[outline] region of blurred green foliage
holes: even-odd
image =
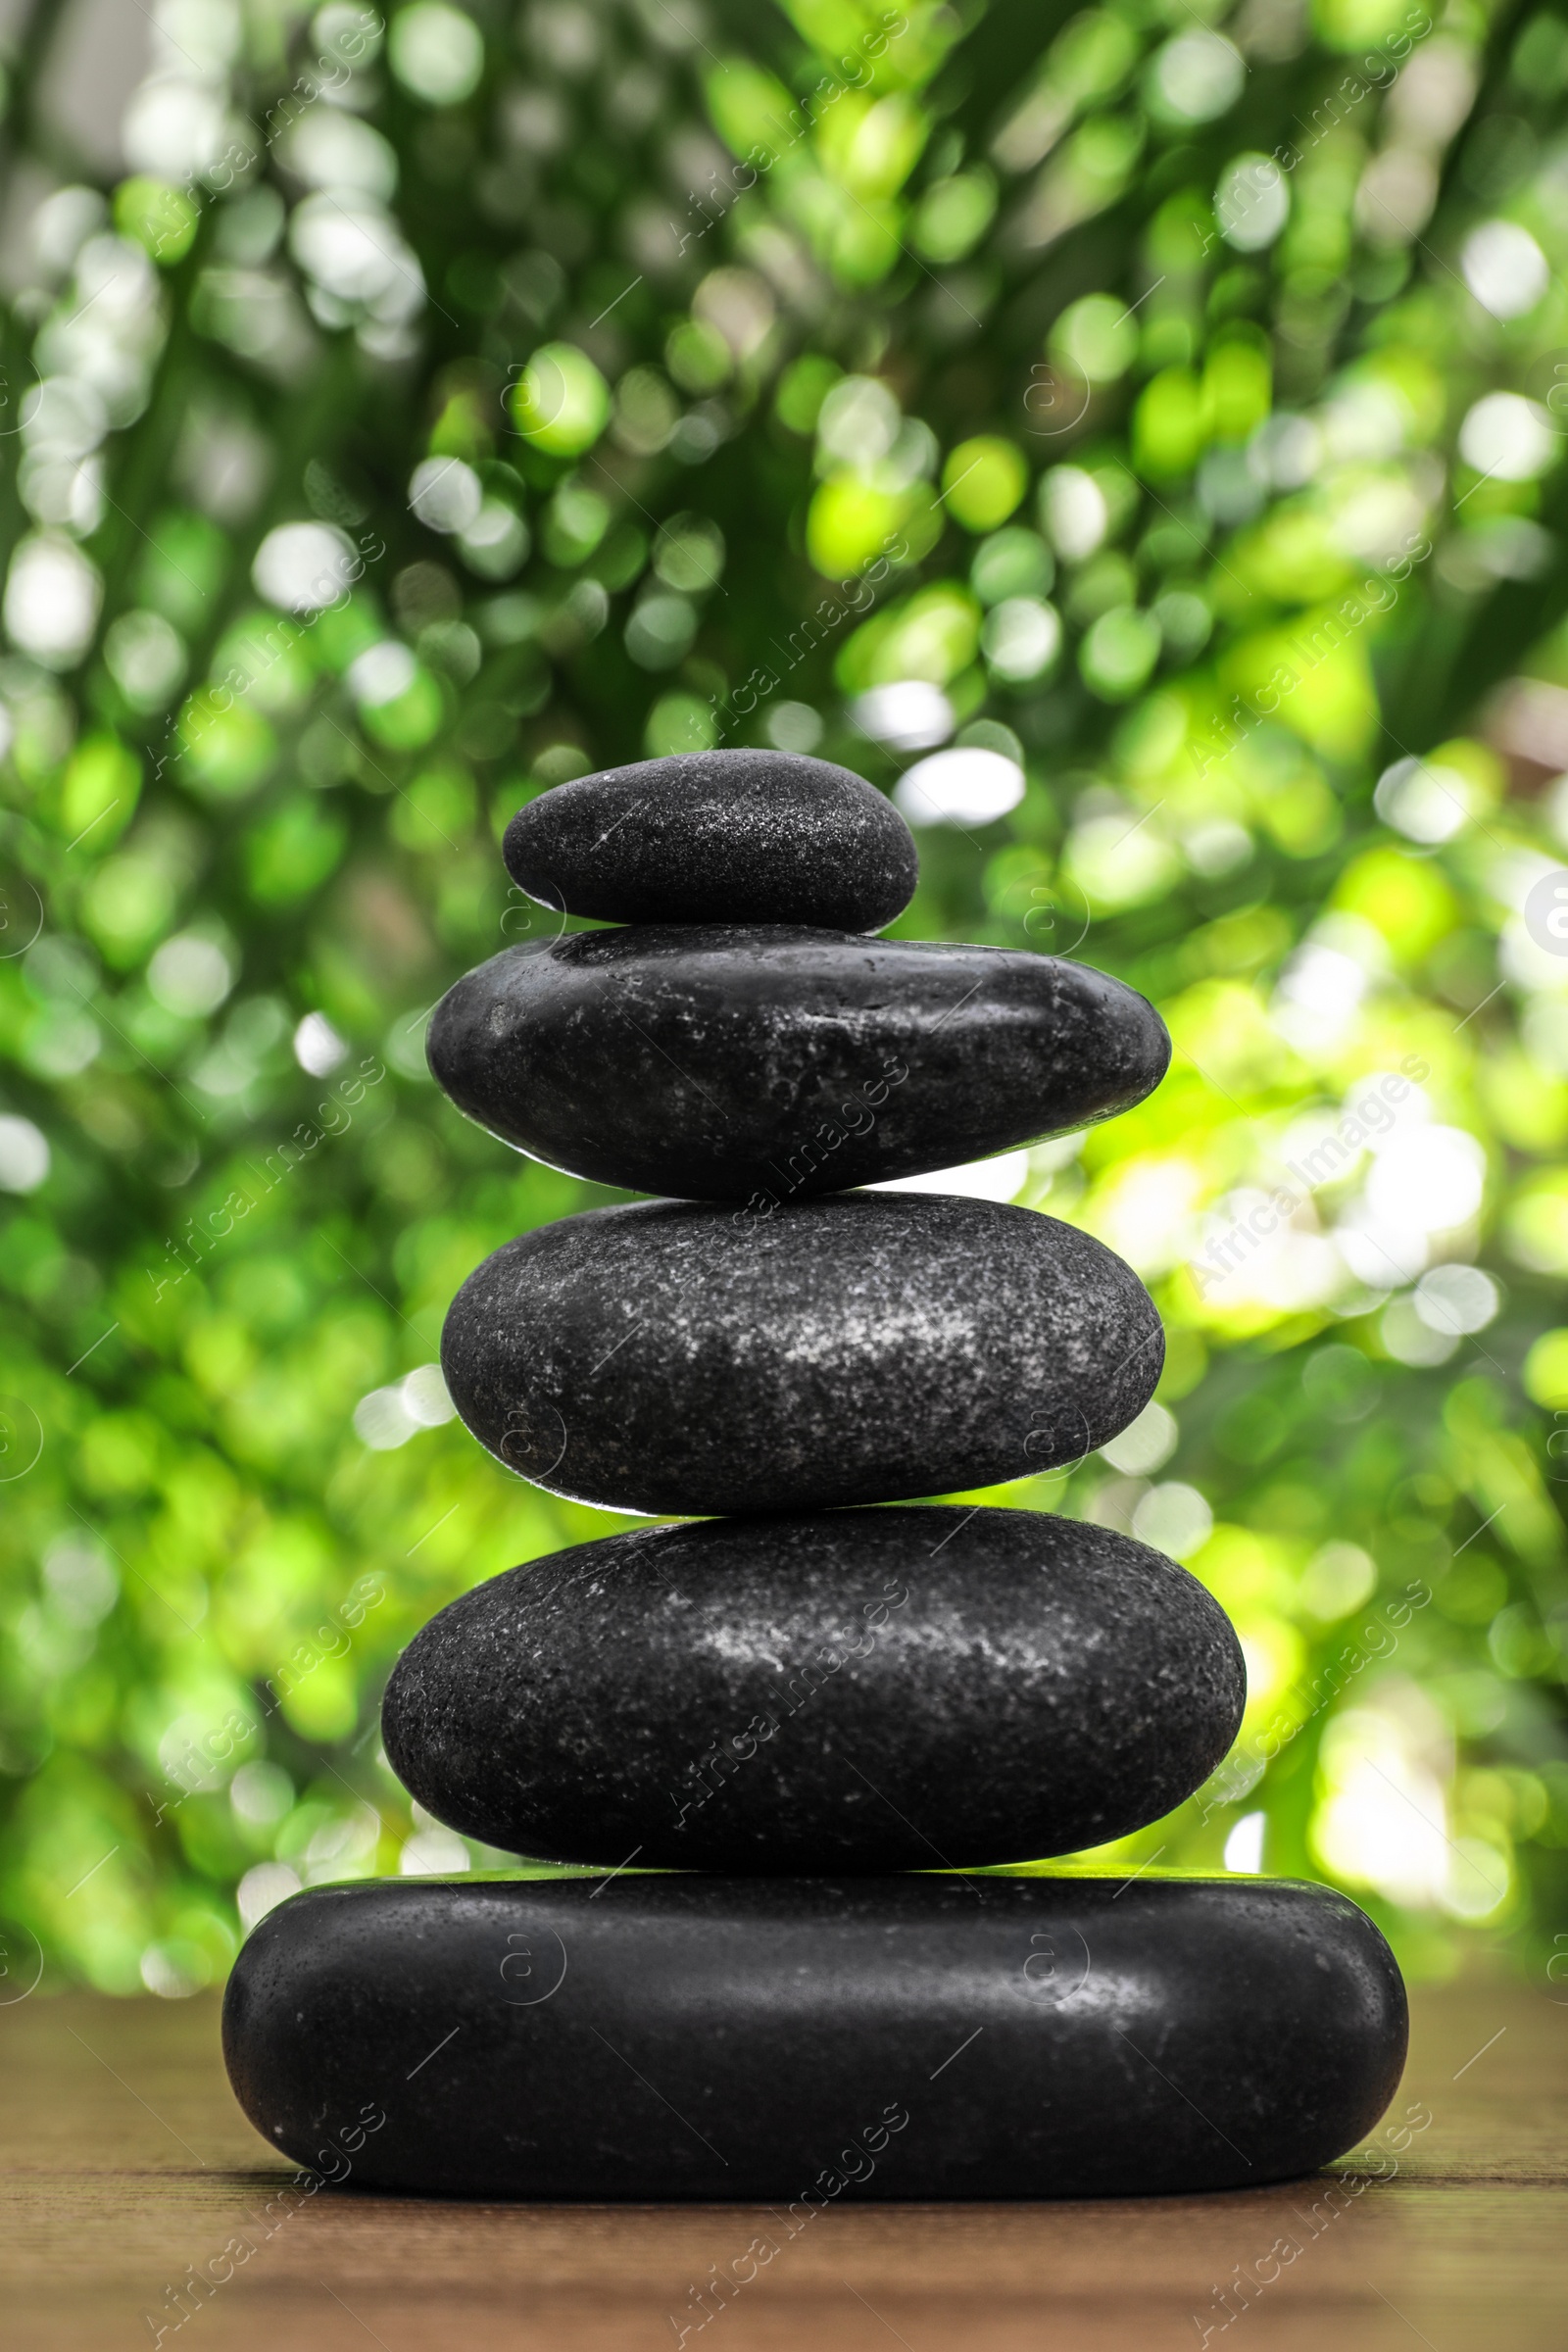
[[[247,1920],[300,1882],[488,1860],[410,1809],[377,1753],[376,1700],[395,1653],[431,1611],[483,1576],[620,1523],[513,1481],[455,1425],[432,1364],[446,1302],[478,1258],[522,1228],[612,1197],[509,1155],[444,1105],[423,1071],[421,1021],[457,972],[549,922],[507,885],[496,837],[524,798],[595,766],[717,742],[820,750],[897,791],[919,825],[924,879],[898,931],[1080,954],[1152,996],[1177,1041],[1170,1080],[1135,1114],[1005,1170],[1018,1198],[1093,1228],[1146,1274],[1171,1326],[1159,1406],[1074,1472],[990,1494],[1129,1526],[1187,1560],[1238,1621],[1253,1691],[1238,1752],[1200,1796],[1107,1858],[1304,1872],[1366,1900],[1416,1969],[1447,1969],[1471,1940],[1550,1954],[1568,1851],[1563,1493],[1568,1471],[1568,943],[1557,886],[1567,842],[1568,19],[1470,0],[1109,0],[1107,5],[552,0],[302,11],[283,0],[158,0],[152,59],[124,122],[130,176],[98,189],[32,105],[55,13],[42,6],[10,73],[7,197],[17,228],[4,328],[3,1236],[6,1322],[0,1689],[0,1884],[11,1968],[38,1936],[52,1974],[174,1994],[220,1974]]]

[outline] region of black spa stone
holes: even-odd
[[[505,951],[460,980],[438,1005],[427,1033],[430,1068],[462,1110],[532,1156],[597,1182],[661,1194],[778,1201],[950,1166],[1085,1126],[1131,1107],[1156,1086],[1169,1063],[1169,1035],[1150,1004],[1114,979],[1069,961],[993,948],[867,939],[797,926],[641,926]]]
[[[612,1508],[675,1515],[812,1509],[933,1494],[1008,1480],[1078,1460],[1125,1427],[1149,1400],[1163,1362],[1163,1334],[1152,1301],[1129,1266],[1091,1236],[1032,1211],[941,1195],[857,1194],[788,1205],[767,1214],[666,1200],[588,1212],[534,1230],[494,1252],[462,1287],[446,1318],[440,1356],[449,1391],[467,1428],[508,1466],[550,1491]]]
[[[889,1871],[1001,1863],[1070,1852],[1122,1836],[1179,1805],[1226,1754],[1239,1727],[1247,1689],[1241,1649],[1225,1614],[1196,1579],[1157,1552],[1108,1529],[1031,1511],[921,1507],[711,1521],[587,1542],[491,1580],[442,1609],[405,1650],[387,1689],[382,1721],[387,1758],[412,1794],[445,1823],[495,1847],[556,1861],[728,1872]]]
[[[1306,2173],[1352,2148],[1396,2092],[1406,2047],[1406,1998],[1393,1956],[1372,1921],[1340,1894],[1293,1882],[1051,1878],[737,1879],[624,1874],[614,1879],[363,1883],[303,1891],[267,1915],[242,1947],[224,1995],[223,2051],[238,2101],[269,2145],[331,2180],[373,2189],[518,2200],[759,2201],[775,2210],[740,2230],[727,2278],[742,2293],[821,2210],[849,2200],[1026,2199],[1254,2187]]]
[[[919,860],[910,831],[887,798],[854,772],[822,760],[772,750],[739,749],[660,758],[569,781],[527,803],[511,821],[504,840],[505,863],[523,891],[552,909],[624,923],[801,922],[864,933],[891,921],[911,899]]]

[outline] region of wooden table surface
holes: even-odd
[[[1417,1993],[1408,2074],[1388,2118],[1337,2174],[1274,2188],[1196,2198],[1004,2206],[872,2206],[823,2211],[700,2328],[692,2289],[775,2226],[767,2213],[740,2207],[482,2207],[322,2190],[263,2232],[262,2206],[289,2175],[234,2106],[219,2059],[217,2003],[37,1996],[0,2009],[0,2340],[10,2352],[87,2352],[156,2343],[196,2352],[653,2352],[684,2342],[702,2352],[1148,2352],[1207,2344],[1252,2352],[1548,2352],[1568,2345],[1568,1988],[1508,1983]],[[255,2248],[203,2295],[188,2288],[194,2271],[225,2273],[229,2240]]]

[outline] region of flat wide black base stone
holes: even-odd
[[[269,1914],[242,1948],[224,1997],[224,2056],[239,2102],[267,2140],[299,2164],[365,2187],[496,2199],[768,2202],[786,2230],[839,2200],[1041,2199],[1254,2186],[1310,2172],[1356,2144],[1393,2098],[1406,2051],[1406,2001],[1395,1959],[1372,1922],[1341,1895],[1291,1882],[1153,1880],[919,1877],[843,1882],[682,1877],[361,1884],[305,1891]]]
[[[1039,1512],[938,1506],[719,1520],[607,1537],[518,1567],[462,1595],[421,1629],[394,1670],[382,1712],[387,1756],[408,1788],[438,1818],[503,1851],[610,1869],[635,1851],[640,1867],[768,1873],[875,1872],[1027,1861],[1100,1845],[1168,1812],[1204,1780],[1234,1740],[1246,1697],[1243,1654],[1224,1612],[1193,1575],[1116,1531]]]

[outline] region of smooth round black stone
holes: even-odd
[[[1247,1687],[1241,1647],[1223,1611],[1194,1576],[1151,1548],[1105,1528],[1029,1511],[918,1506],[652,1528],[579,1544],[487,1581],[435,1615],[401,1656],[383,1700],[383,1740],[394,1771],[424,1807],[455,1828],[493,1846],[555,1861],[729,1872],[887,1871],[993,1864],[1065,1853],[1123,1836],[1177,1806],[1219,1764],[1239,1730]]]
[[[1393,1955],[1372,1921],[1339,1893],[1291,1882],[1060,1878],[737,1879],[624,1874],[612,1880],[363,1883],[301,1892],[265,1917],[240,1951],[224,1995],[223,2050],[237,2099],[269,2144],[331,2180],[363,2187],[500,2199],[767,2202],[774,2251],[839,2200],[1019,2199],[1252,2187],[1310,2172],[1355,2145],[1395,2094],[1406,2048],[1406,1998]]]
[[[1129,1266],[1091,1236],[1032,1211],[944,1195],[857,1194],[788,1205],[764,1217],[701,1203],[653,1202],[588,1212],[534,1230],[494,1252],[460,1289],[446,1319],[440,1354],[447,1385],[466,1427],[509,1467],[553,1492],[612,1508],[673,1515],[813,1509],[940,1494],[1028,1475],[1078,1460],[1125,1427],[1149,1400],[1163,1363],[1163,1333],[1152,1299]]]
[[[503,845],[507,867],[522,890],[543,905],[575,915],[635,924],[739,922],[817,924],[852,932],[871,931],[892,920],[909,901],[918,878],[918,858],[910,831],[890,801],[862,778],[830,762],[780,751],[741,748],[655,759],[564,783],[524,806],[510,822]]]
[[[797,926],[635,927],[505,951],[456,983],[429,1022],[427,1058],[438,1081],[463,1111],[535,1158],[594,1181],[654,1193],[776,1202],[954,1165],[1092,1124],[1133,1106],[1157,1085],[1170,1061],[1169,1034],[1150,1004],[1117,981],[1074,962],[994,948],[862,939]]]

